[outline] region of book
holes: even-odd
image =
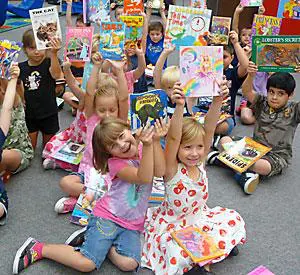
[[[143,1],[141,0],[124,0],[124,13],[127,15],[139,15],[143,13],[144,12],[144,8]]]
[[[89,61],[91,57],[92,43],[93,31],[93,27],[67,27],[66,30],[66,42],[64,50],[64,56],[66,60],[67,56],[71,62],[74,61]]]
[[[215,96],[219,95],[219,88],[217,82],[222,80],[223,74],[223,46],[191,46],[189,47],[180,47],[179,60],[180,58],[180,80],[182,84],[184,93],[188,97]]]
[[[83,0],[83,12],[84,22],[99,22],[110,21],[110,0]]]
[[[300,36],[252,36],[253,41],[252,54],[252,59],[258,67],[258,71],[265,72],[294,72],[295,68],[300,62]]]
[[[0,43],[0,78],[4,78],[9,80],[11,78],[9,70],[12,63],[17,61],[20,52],[22,48],[22,43],[20,42],[11,41],[7,40],[2,40],[1,38]]]
[[[62,36],[60,24],[58,16],[57,6],[51,6],[47,7],[38,9],[29,10],[33,30],[37,49],[40,50],[51,48],[50,39],[52,37],[58,37],[62,42]]]
[[[125,27],[124,23],[120,22],[101,22],[100,27],[100,36],[99,51],[104,59],[118,60],[122,60],[124,56],[125,33]]]
[[[282,19],[277,17],[261,15],[255,14],[254,17],[252,28],[252,36],[261,35],[261,36],[270,35],[277,35],[279,34],[282,22]]]
[[[149,121],[151,125],[154,125],[156,119],[162,117],[167,121],[167,94],[162,90],[154,90],[146,92],[134,94],[130,94],[130,120],[131,130],[134,132],[141,127],[144,127]]]
[[[225,253],[219,249],[215,243],[214,239],[207,233],[202,231],[199,227],[189,226],[182,229],[175,231],[171,232],[171,235],[174,239],[183,249],[191,258],[193,262],[198,263],[214,259],[223,255]]]
[[[262,265],[259,266],[249,273],[246,275],[276,275],[269,270],[269,269]]]
[[[171,44],[176,45],[177,49],[179,49],[179,46],[196,46],[207,45],[206,41],[203,37],[204,34],[209,31],[209,27],[211,18],[212,11],[208,9],[204,9],[187,7],[170,5],[169,8],[166,28],[165,33],[164,43],[164,47],[168,48]]]
[[[141,45],[142,35],[144,20],[143,16],[125,15],[121,15],[120,18],[123,23],[124,21],[125,27],[125,49],[132,48],[134,48]]]
[[[231,26],[231,18],[229,17],[223,17],[213,16],[212,19],[211,30],[212,40],[212,44],[218,44],[227,45],[229,40],[229,34]]]
[[[254,7],[258,6],[258,7],[262,5],[263,0],[241,0],[240,2],[241,6],[246,7]]]
[[[272,149],[259,143],[255,141],[249,137],[245,137],[240,140],[231,142],[223,145],[225,151],[219,154],[218,159],[228,166],[240,173],[244,172],[258,160]]]
[[[207,8],[207,4],[206,2],[208,1],[204,0],[191,0],[190,2],[190,6],[194,8]]]
[[[160,178],[154,177],[153,182],[151,194],[148,200],[148,203],[153,204],[160,204],[163,202],[165,195],[165,188],[163,178]]]
[[[207,112],[196,112],[194,115],[194,116],[197,120],[199,123],[204,124],[205,120],[205,115],[206,117]],[[218,121],[217,124],[219,124],[226,120],[227,120],[227,119],[232,117],[233,116],[227,113],[221,113]]]
[[[300,2],[297,0],[293,1],[289,0],[279,0],[277,13],[277,17],[289,19],[293,19],[300,20]]]

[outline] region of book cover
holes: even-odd
[[[269,270],[269,269],[262,265],[259,266],[249,273],[246,275],[275,275],[274,273]]]
[[[191,0],[190,2],[190,6],[194,8],[207,8],[207,4],[206,2],[208,1],[204,0]]]
[[[205,115],[206,117],[207,112],[196,112],[194,115],[194,116],[197,120],[199,123],[204,124],[205,120]],[[222,123],[222,122],[231,117],[233,116],[227,113],[221,113],[219,119],[217,123],[218,124]]]
[[[277,35],[279,34],[282,22],[282,19],[280,18],[275,17],[271,16],[259,15],[255,14],[254,17],[252,28],[252,36],[261,35],[259,36],[273,35]]]
[[[223,17],[213,16],[212,21],[211,29],[212,41],[213,44],[218,44],[227,45],[229,40],[229,34],[231,26],[231,18],[229,17]]]
[[[225,151],[219,154],[218,159],[228,166],[240,173],[243,173],[259,159],[272,149],[259,143],[255,141],[249,137],[245,137],[238,141],[223,145]]]
[[[300,4],[299,0],[280,0],[279,2],[277,14],[277,17],[283,18],[300,20]]]
[[[20,52],[22,48],[22,43],[20,42],[11,41],[7,40],[0,40],[0,78],[4,78],[9,80],[11,77],[9,71],[12,62],[16,62],[18,58]]]
[[[139,15],[144,12],[144,8],[143,1],[141,0],[124,0],[124,13],[127,15]]]
[[[74,61],[89,61],[91,57],[92,43],[93,31],[93,27],[67,27],[66,32],[66,42],[64,50],[64,54],[65,60],[67,56],[71,62]]]
[[[101,22],[100,27],[100,38],[99,51],[104,59],[118,60],[122,60],[124,56],[125,33],[125,27],[124,23],[120,22]]]
[[[135,46],[140,46],[142,38],[142,36],[144,20],[143,16],[125,15],[121,15],[120,18],[125,25],[125,49],[131,48],[135,48]]]
[[[130,94],[130,120],[131,130],[134,132],[141,127],[144,127],[149,121],[151,125],[154,125],[155,120],[161,117],[167,120],[167,97],[166,93],[162,90],[154,90],[143,93]]]
[[[223,74],[223,46],[192,46],[190,47],[180,47],[179,60],[180,58],[180,80],[183,86],[183,90],[186,96],[189,97],[214,96],[218,95],[219,88],[217,82],[222,80]]]
[[[258,7],[262,5],[263,0],[241,0],[240,2],[241,6],[246,7],[253,7],[258,6]]]
[[[265,72],[294,72],[295,68],[300,62],[300,36],[255,36],[251,39],[253,39],[252,55],[252,60],[256,63],[258,67],[258,71]]]
[[[41,8],[39,9],[29,10],[31,20],[37,49],[40,50],[51,48],[50,43],[50,37],[56,37],[62,39],[62,35],[58,15],[57,6],[51,6],[49,7]]]
[[[160,178],[154,177],[153,182],[151,194],[148,200],[148,203],[153,204],[160,204],[163,202],[165,195],[165,188],[163,178]]]
[[[219,249],[215,243],[214,239],[205,232],[198,228],[193,226],[189,226],[180,230],[171,232],[172,236],[175,240],[186,252],[191,258],[194,262],[198,263],[213,259],[224,255],[224,252]]]
[[[165,33],[164,43],[164,47],[168,48],[171,44],[176,45],[177,49],[179,49],[179,46],[196,46],[207,45],[207,43],[203,37],[204,34],[209,31],[209,27],[211,18],[212,10],[204,9],[187,7],[170,5],[169,7],[167,23]]]
[[[84,22],[99,22],[110,21],[110,0],[83,0],[83,10]]]

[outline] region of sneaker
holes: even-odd
[[[60,199],[59,199],[55,205],[54,210],[55,212],[59,214],[72,212],[74,209],[77,202],[77,199],[73,197],[64,197]]]
[[[43,167],[45,170],[56,169],[57,166],[55,160],[46,158],[43,162]]]
[[[14,259],[13,266],[13,274],[17,274],[38,260],[42,258],[40,254],[41,254],[41,252],[37,250],[37,245],[41,245],[41,243],[33,238],[29,237],[24,243],[18,250]]]
[[[65,241],[65,244],[74,247],[80,246],[84,241],[84,236],[87,229],[87,227],[85,227],[78,230],[71,234],[69,238]]]
[[[218,150],[218,145],[221,138],[221,135],[214,135],[213,140],[212,147],[214,150]]]
[[[259,174],[251,172],[245,172],[241,174],[236,174],[238,175],[234,177],[237,177],[238,182],[243,189],[246,194],[253,194],[259,182]]]
[[[215,165],[216,163],[217,157],[219,156],[220,152],[216,150],[211,151],[209,154],[208,152],[207,159],[207,164],[210,165]]]

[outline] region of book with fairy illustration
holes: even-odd
[[[249,137],[245,137],[240,140],[231,142],[223,145],[224,151],[218,155],[218,159],[228,166],[240,173],[244,172],[258,160],[266,154],[272,149],[255,141]]]
[[[227,45],[229,40],[229,34],[231,26],[231,18],[229,17],[223,17],[213,16],[212,21],[211,30],[212,40],[212,44],[218,44]]]
[[[20,52],[22,48],[22,43],[13,41],[5,40],[0,39],[0,53],[1,51],[0,60],[0,78],[4,78],[9,80],[11,78],[9,70],[12,63],[17,61]]]
[[[190,3],[190,7],[197,8],[207,8],[207,4],[206,2],[208,1],[204,0],[191,0]]]
[[[191,46],[189,47],[180,47],[180,52],[179,56],[180,62],[180,80],[182,84],[184,93],[188,97],[215,96],[219,95],[219,87],[217,83],[222,80],[223,74],[223,46]]]
[[[209,27],[211,18],[212,11],[208,9],[204,9],[187,7],[170,5],[169,8],[166,28],[164,40],[164,47],[168,48],[172,44],[176,46],[178,50],[180,46],[198,46],[207,45],[207,42],[203,36],[203,35],[209,31]]]
[[[130,119],[131,131],[136,132],[140,127],[144,127],[148,122],[152,125],[154,125],[156,119],[163,117],[167,121],[167,94],[162,90],[153,90],[147,92],[134,94],[130,94]]]
[[[240,2],[241,6],[246,7],[254,7],[258,6],[258,7],[262,5],[263,0],[241,0]]]
[[[62,35],[60,25],[57,8],[56,6],[50,6],[44,8],[29,10],[30,16],[31,21],[37,49],[40,50],[51,48],[50,40],[54,37],[58,38],[62,40]]]
[[[195,119],[196,118],[199,123],[204,124],[205,120],[205,115],[206,117],[207,112],[196,112],[194,115]],[[219,124],[232,117],[233,116],[227,113],[221,113],[218,121],[217,124]]]
[[[144,11],[144,5],[142,0],[124,0],[124,13],[127,15],[141,15]]]
[[[94,22],[94,23],[106,21],[110,21],[110,0],[83,0],[83,12],[84,22]]]
[[[279,0],[277,13],[277,17],[289,19],[293,19],[300,20],[300,4],[299,0]]]
[[[191,258],[193,262],[198,263],[214,259],[223,255],[224,255],[224,252],[218,248],[213,238],[207,233],[202,231],[199,227],[189,226],[182,229],[175,231],[171,232],[171,234],[174,239],[185,251]]]
[[[66,60],[67,56],[71,62],[74,61],[89,61],[91,57],[92,42],[93,32],[93,27],[67,27],[66,30],[66,42],[64,50],[64,56]]]
[[[124,55],[125,33],[125,27],[124,23],[120,22],[101,22],[100,27],[100,36],[99,51],[104,59],[119,60],[119,61],[123,59]]]
[[[300,64],[300,36],[252,36],[253,41],[252,54],[252,59],[258,67],[258,71],[265,72],[294,72],[296,67]]]
[[[140,46],[142,38],[142,32],[143,28],[144,20],[143,16],[125,15],[121,15],[120,18],[123,23],[124,21],[125,27],[125,49],[129,49],[131,48],[135,49],[136,46]]]
[[[260,36],[273,35],[277,35],[279,34],[282,22],[282,19],[277,17],[261,15],[255,14],[254,16],[252,28],[252,36]]]

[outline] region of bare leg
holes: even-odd
[[[114,265],[118,267],[121,271],[125,271],[126,272],[135,270],[138,266],[138,263],[132,258],[128,257],[118,254],[115,248],[116,247],[111,247],[110,251],[109,249],[108,257]]]
[[[264,159],[259,159],[259,160],[255,162],[255,164],[250,167],[250,170],[254,172],[260,174],[258,175],[267,176],[269,174],[270,174],[272,168],[270,162],[268,160]]]
[[[215,134],[222,134],[220,135],[224,134],[227,134],[228,128],[228,123],[225,121],[217,125],[215,132]]]
[[[29,137],[30,137],[33,148],[35,150],[37,144],[38,132],[39,131],[35,132],[29,133]]]
[[[225,136],[220,139],[220,144],[219,142],[220,146],[217,147],[220,147],[219,150],[222,151],[224,150],[222,145],[233,141],[231,137],[229,136]]]
[[[78,109],[78,103],[74,102],[71,98],[75,96],[74,95],[72,92],[65,92],[63,96],[63,98],[67,104],[68,104],[72,107]]]
[[[2,153],[2,159],[0,165],[0,171],[6,171],[13,172],[17,170],[21,163],[21,155],[19,151],[12,149],[4,149]]]
[[[0,205],[0,219],[4,214],[4,209],[2,205]]]
[[[84,185],[81,181],[79,176],[73,175],[69,175],[64,177],[60,180],[59,184],[62,190],[70,196],[75,197],[79,197],[80,194],[84,192]]]
[[[241,109],[241,122],[244,124],[249,125],[254,124],[256,120],[254,114],[253,116],[253,111],[249,108],[245,107]]]
[[[43,132],[43,147],[45,147],[46,143],[55,135],[53,134],[44,134]]]

